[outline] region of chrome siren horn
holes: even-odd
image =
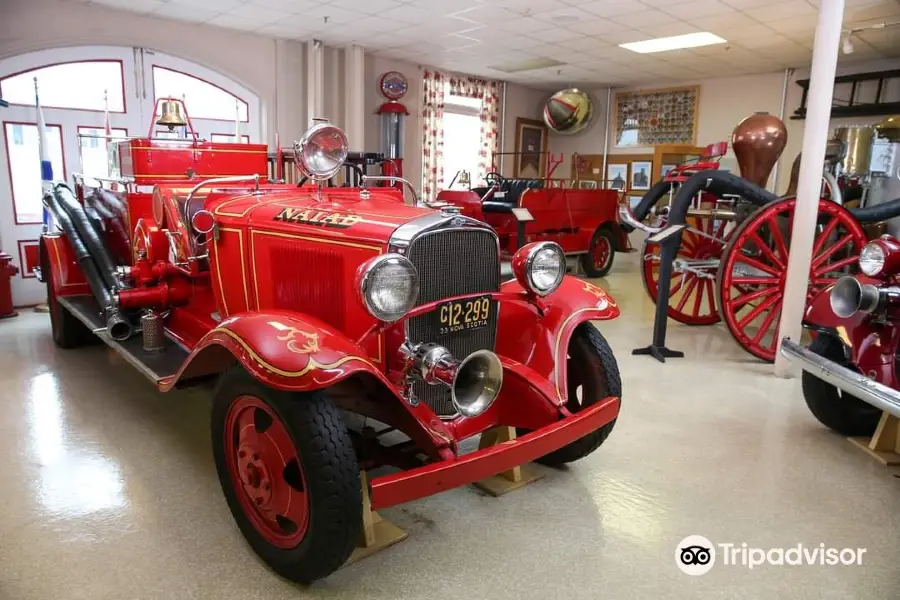
[[[459,413],[467,417],[473,417],[481,414],[487,410],[498,396],[502,385],[503,372],[502,365],[496,354],[488,350],[479,350],[472,353],[461,361],[453,357],[449,350],[440,345],[423,343],[407,351],[407,358],[411,364],[411,370],[429,385],[444,385],[450,387],[452,403]]]
[[[854,276],[844,276],[839,279],[832,289],[830,295],[830,305],[835,315],[842,318],[848,318],[860,311],[868,313],[874,312],[880,306],[880,292],[876,286],[869,284],[860,284]]]

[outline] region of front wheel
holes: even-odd
[[[872,436],[882,415],[880,410],[841,390],[804,370],[801,379],[804,398],[808,407],[819,422],[843,436]],[[852,365],[847,365],[840,342],[827,335],[819,335],[809,347],[810,351],[833,361],[852,368]]]
[[[615,247],[612,234],[608,229],[598,228],[594,233],[587,253],[581,256],[581,262],[583,270],[587,276],[593,278],[605,276],[610,270],[613,263],[615,252]]]
[[[600,332],[591,323],[583,323],[575,330],[569,345],[567,364],[567,385],[568,397],[566,408],[574,414],[609,396],[622,397],[622,387],[619,370],[612,350]],[[557,466],[581,459],[595,451],[607,439],[615,424],[615,419],[591,433],[559,449],[536,460],[536,462],[550,466]]]
[[[235,367],[223,374],[215,393],[212,414],[212,437],[214,457],[221,486],[235,520],[251,547],[273,570],[289,580],[306,583],[325,577],[340,567],[350,555],[360,535],[362,520],[362,499],[359,469],[349,434],[338,410],[323,392],[291,393],[270,389],[254,379],[243,369]]]

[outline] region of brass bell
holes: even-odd
[[[886,118],[874,127],[878,136],[884,138],[893,143],[894,142],[900,141],[900,115],[894,115]]]
[[[462,169],[458,180],[459,184],[467,187],[470,186],[470,175],[468,171]]]
[[[156,125],[167,126],[170,132],[176,127],[182,127],[187,124],[182,111],[182,102],[178,100],[169,99],[162,102],[161,117],[156,121]]]

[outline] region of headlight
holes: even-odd
[[[368,311],[379,320],[390,322],[398,320],[412,309],[418,297],[419,283],[416,269],[408,259],[398,254],[385,254],[370,260],[363,266],[359,289],[361,298]]]
[[[859,265],[861,270],[865,275],[872,276],[879,275],[884,269],[886,254],[880,243],[876,242],[871,242],[864,247],[859,258]]]
[[[516,278],[522,286],[540,296],[545,296],[558,288],[562,281],[566,271],[566,265],[565,254],[558,244],[551,242],[536,242],[525,246],[518,250],[513,259],[513,270]]]
[[[324,121],[313,126],[293,146],[295,163],[301,172],[314,181],[321,181],[329,179],[335,175],[344,163],[348,154],[348,139],[341,129]]]

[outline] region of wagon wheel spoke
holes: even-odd
[[[716,306],[714,296],[714,286],[712,280],[706,280],[707,294],[707,299],[709,310],[712,315],[716,310]]]
[[[858,260],[858,256],[850,256],[835,262],[827,264],[814,270],[813,275],[815,277],[819,277],[825,274],[839,270],[846,266],[856,264]]]
[[[698,278],[695,276],[690,279],[690,281],[685,285],[684,291],[678,304],[676,308],[677,311],[682,312],[683,308],[690,296],[692,292],[696,286]]]
[[[853,236],[850,234],[846,234],[838,239],[837,241],[819,254],[813,256],[817,257],[813,260],[812,269],[816,270],[839,250],[844,246],[853,241]]]
[[[779,280],[777,277],[761,277],[742,276],[738,277],[733,277],[731,280],[732,284],[736,287],[740,285],[777,285]]]
[[[761,324],[759,329],[753,340],[753,344],[760,344],[766,332],[768,331],[774,320],[780,313],[780,307],[773,306],[768,313]],[[773,338],[777,336],[777,332],[773,337]]]
[[[754,232],[747,238],[752,241],[766,257],[772,263],[780,269],[785,269],[785,264],[762,239],[758,234]]]
[[[782,293],[780,291],[758,305],[743,318],[738,322],[738,326],[743,330],[754,320],[766,310],[781,300]]]
[[[840,223],[836,217],[832,217],[828,223],[820,233],[815,242],[811,256],[815,257],[820,253],[824,245]]]
[[[788,249],[781,228],[780,228],[775,215],[771,215],[766,221],[772,237],[774,241],[779,254],[781,255],[782,260],[778,261],[782,267],[788,261]]]
[[[743,263],[775,277],[780,277],[781,271],[754,258],[746,255],[742,255],[738,258],[737,263]]]
[[[706,279],[700,279],[700,284],[696,290],[692,314],[695,316],[699,316],[704,294],[704,289],[706,285],[707,281]]]
[[[781,317],[780,307],[778,307],[778,310],[773,309],[771,312],[776,315],[774,322],[773,334],[768,343],[767,349],[773,353],[777,344],[778,335],[778,331],[780,323],[780,315]]]
[[[778,292],[779,288],[773,285],[764,289],[742,295],[729,300],[729,304],[735,312],[742,306],[748,303]]]

